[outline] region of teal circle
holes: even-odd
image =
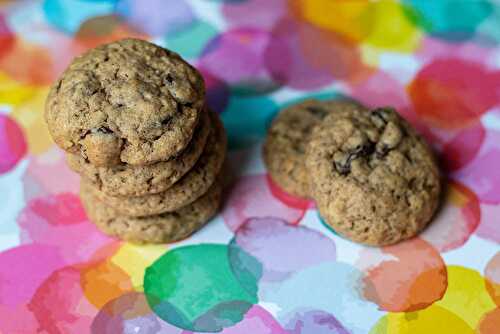
[[[77,32],[81,24],[88,19],[94,17],[112,14],[116,0],[89,1],[81,0],[45,0],[43,4],[43,10],[47,21],[61,31],[69,34],[73,34]]]
[[[166,253],[145,270],[144,290],[149,306],[159,317],[170,324],[190,331],[217,332],[234,325],[242,320],[246,312],[257,302],[257,283],[252,274],[240,273],[241,277],[236,277],[233,272],[229,261],[228,246],[216,244],[200,244],[173,249]]]
[[[248,147],[265,138],[266,132],[266,123],[269,118],[277,112],[278,108],[277,104],[269,98],[264,96],[253,96],[231,95],[226,109],[221,113],[221,117],[224,123],[228,136],[230,149],[236,149]]]
[[[208,42],[218,34],[217,28],[205,21],[196,21],[187,28],[174,34],[167,35],[165,38],[166,47],[175,51],[185,58],[195,58],[199,57]]]
[[[487,18],[493,12],[493,5],[489,2],[485,0],[434,0],[430,1],[414,0],[404,0],[404,3],[410,6],[405,6],[405,12],[410,19],[417,25],[433,36],[450,41],[462,41],[473,37],[479,24]]]

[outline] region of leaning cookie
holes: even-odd
[[[294,195],[301,197],[310,197],[308,174],[305,167],[305,152],[309,136],[313,128],[327,115],[334,112],[339,113],[345,110],[349,110],[359,106],[353,102],[342,100],[338,100],[320,101],[311,99],[291,106],[281,111],[272,123],[269,129],[263,149],[263,158],[270,176],[278,185],[286,191]]]
[[[74,60],[51,89],[47,98],[45,108],[45,117],[50,132],[57,145],[70,153],[78,154],[96,166],[109,166],[125,163],[136,165],[144,165],[168,160],[182,151],[190,141],[204,105],[205,92],[203,80],[200,74],[177,54],[146,41],[137,39],[123,39],[90,50]]]
[[[174,159],[167,161],[144,166],[135,166],[124,164],[108,167],[96,167],[88,162],[82,157],[78,155],[68,154],[67,159],[70,168],[84,177],[96,188],[107,195],[114,196],[138,196],[157,193],[164,191],[170,187],[176,182],[192,168],[202,153],[211,127],[208,113],[204,113],[192,140],[184,152]]]
[[[168,243],[180,240],[189,236],[204,226],[216,213],[220,205],[221,189],[219,182],[215,182],[211,187],[206,194],[201,197],[194,202],[176,211],[157,215],[136,218],[123,216],[115,210],[99,200],[90,193],[81,188],[80,193],[83,205],[91,221],[104,233],[127,241],[138,243]]]
[[[174,211],[191,203],[204,194],[215,181],[218,174],[219,174],[225,158],[227,141],[224,128],[217,114],[211,112],[212,130],[204,150],[200,158],[193,168],[177,182],[165,191],[160,193],[134,197],[121,197],[109,196],[91,186],[86,179],[82,180],[82,187],[83,187],[105,203],[111,206],[124,215],[137,217]]]
[[[417,135],[413,128],[391,108],[381,108],[370,111],[359,109],[340,117],[329,114],[313,131],[306,152],[306,165],[309,172],[313,195],[321,215],[334,230],[352,240],[370,245],[389,245],[413,237],[421,231],[430,221],[438,206],[440,194],[440,174],[431,150],[421,137]]]

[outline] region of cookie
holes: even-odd
[[[97,199],[91,192],[87,191],[83,184],[80,190],[80,195],[84,207],[89,217],[103,233],[125,240],[138,243],[167,243],[177,241],[187,237],[202,227],[215,215],[220,204],[221,192],[221,187],[219,182],[215,182],[211,187],[207,193],[192,203],[176,211],[157,215],[141,217],[136,218],[123,216],[115,210]]]
[[[306,167],[309,172],[312,192],[321,216],[336,231],[354,241],[370,245],[389,245],[415,236],[429,223],[438,206],[441,188],[439,170],[430,148],[411,126],[391,108],[381,108],[370,111],[359,108],[340,117],[336,115],[329,115],[312,131],[306,153]]]
[[[67,162],[71,169],[80,174],[91,182],[94,187],[111,196],[138,196],[162,192],[169,188],[193,167],[203,151],[211,127],[208,113],[203,113],[201,120],[191,142],[183,153],[174,159],[164,162],[158,162],[154,164],[143,166],[136,166],[124,164],[108,167],[96,167],[88,162],[82,157],[78,155],[67,154]]]
[[[291,106],[281,111],[271,124],[263,148],[263,158],[269,174],[275,183],[288,192],[299,197],[309,197],[309,190],[308,173],[305,167],[305,154],[308,138],[313,128],[327,115],[332,112],[338,113],[343,110],[348,110],[358,105],[353,102],[342,100],[319,101],[311,99]]]
[[[108,205],[113,207],[122,214],[129,216],[142,216],[174,211],[191,203],[203,195],[214,182],[222,167],[225,157],[227,142],[224,128],[217,114],[211,112],[212,130],[204,150],[200,158],[192,169],[177,182],[165,191],[157,194],[148,195],[133,197],[122,197],[108,196],[89,185],[85,187],[95,196]],[[85,179],[81,182],[88,183]]]
[[[190,141],[204,105],[205,90],[203,80],[200,74],[177,54],[145,41],[136,39],[123,39],[91,50],[76,58],[53,85],[46,100],[45,115],[49,130],[56,143],[63,149],[71,153],[80,155],[96,166],[107,166],[116,165],[122,162],[135,165],[142,165],[168,160],[182,151]]]

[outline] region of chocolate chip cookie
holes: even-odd
[[[136,39],[123,39],[91,50],[76,58],[53,85],[46,100],[45,115],[49,130],[56,143],[63,149],[71,153],[80,155],[95,166],[109,166],[124,163],[135,165],[143,165],[168,160],[180,153],[190,141],[204,105],[205,90],[203,80],[200,74],[177,54],[145,41]]]
[[[203,195],[214,182],[222,167],[225,157],[227,142],[225,131],[223,126],[217,114],[212,112],[211,115],[212,130],[204,150],[200,158],[192,169],[177,182],[165,191],[156,194],[132,197],[117,197],[107,195],[88,184],[87,180],[81,180],[86,184],[85,188],[95,196],[121,213],[128,216],[142,216],[174,211],[191,203]]]
[[[91,164],[79,155],[67,154],[67,162],[71,169],[80,174],[85,178],[95,187],[105,194],[112,196],[138,196],[157,193],[164,191],[170,187],[191,169],[199,158],[203,151],[211,126],[208,113],[203,113],[201,120],[191,142],[183,152],[177,157],[168,161],[155,163],[150,165],[142,166],[136,166],[125,164],[107,167],[97,167]]]
[[[221,192],[221,187],[219,182],[215,182],[208,191],[207,193],[192,203],[176,211],[152,216],[138,217],[135,218],[123,216],[113,208],[108,206],[92,195],[92,192],[86,190],[85,186],[81,186],[80,195],[84,207],[90,219],[95,223],[98,228],[106,234],[125,240],[138,243],[167,243],[177,241],[187,237],[202,227],[215,215],[220,204]]]
[[[309,188],[308,173],[305,167],[305,152],[309,136],[313,128],[327,115],[333,112],[337,113],[354,108],[358,105],[353,102],[345,100],[336,100],[322,101],[311,99],[291,106],[281,111],[272,123],[265,141],[263,149],[263,158],[272,179],[287,192],[300,197],[309,197]]]
[[[414,236],[428,224],[438,206],[441,187],[439,170],[430,148],[408,123],[391,108],[380,108],[369,111],[359,108],[341,116],[332,114],[327,116],[312,132],[306,153],[306,166],[309,172],[312,192],[321,215],[336,231],[352,240],[370,245],[388,245]]]

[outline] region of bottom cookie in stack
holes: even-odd
[[[134,217],[124,216],[115,209],[105,204],[92,194],[92,192],[85,188],[89,185],[82,184],[80,195],[85,209],[89,217],[96,225],[100,230],[109,235],[125,240],[138,243],[167,243],[177,241],[186,238],[204,226],[216,213],[220,205],[221,193],[221,186],[219,181],[216,181],[205,194],[190,204],[175,211],[150,216],[138,217]]]

